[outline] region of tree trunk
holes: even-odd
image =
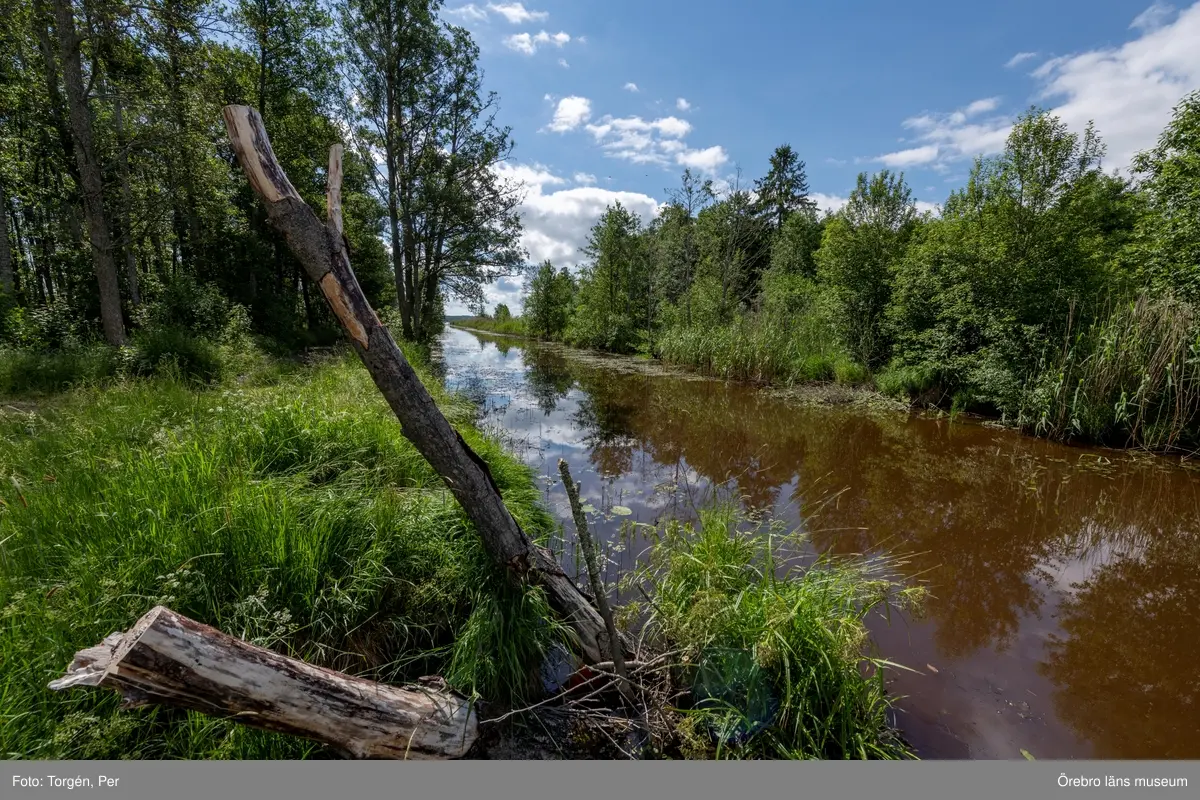
[[[342,146],[331,147],[328,175],[328,227],[301,199],[276,160],[259,114],[245,106],[226,106],[223,113],[234,150],[255,192],[265,203],[271,224],[279,231],[314,283],[321,287],[331,309],[349,335],[352,344],[403,427],[403,432],[442,478],[475,527],[492,559],[504,568],[515,583],[529,578],[544,588],[552,605],[577,633],[583,657],[593,664],[603,659],[599,643],[605,631],[602,618],[546,550],[532,542],[508,511],[486,464],[452,428],[367,301],[352,270],[342,231],[341,199]]]
[[[10,297],[15,297],[14,262],[9,242],[7,217],[8,200],[7,193],[0,187],[0,295],[6,295]]]
[[[126,339],[117,272],[113,257],[110,230],[105,209],[101,173],[94,150],[91,119],[84,87],[79,45],[81,41],[76,32],[72,0],[54,0],[56,26],[76,155],[78,164],[93,260],[98,283],[102,324],[106,340],[113,345],[123,345]]]
[[[468,700],[445,688],[440,678],[424,678],[421,685],[402,688],[358,678],[306,663],[239,640],[159,605],[146,614],[128,632],[111,634],[101,644],[78,652],[64,676],[48,684],[56,692],[80,685],[112,689],[121,694],[126,708],[155,704],[183,708],[233,720],[252,727],[294,735],[327,744],[355,758],[388,759],[442,759],[462,757],[477,738],[478,720]]]
[[[124,134],[122,100],[118,96],[115,100],[115,121],[118,140],[118,164],[121,182],[122,208],[122,248],[124,253],[126,273],[130,304],[134,306],[140,305],[141,301],[132,227],[132,198],[128,163],[127,144]]]

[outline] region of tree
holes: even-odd
[[[787,143],[776,148],[770,159],[770,168],[768,174],[755,182],[758,212],[767,220],[774,231],[779,232],[793,213],[804,211],[815,215],[816,205],[808,196],[809,189],[805,172],[805,163]]]
[[[77,162],[94,268],[99,290],[101,322],[106,340],[113,345],[124,345],[126,334],[122,311],[118,277],[113,254],[111,230],[104,202],[104,188],[101,170],[95,150],[91,116],[82,68],[80,47],[84,39],[76,31],[72,0],[54,0],[54,17],[71,126],[72,141]]]
[[[519,244],[520,220],[516,210],[522,199],[519,185],[500,176],[494,167],[509,157],[513,146],[508,129],[496,125],[496,95],[483,93],[477,47],[465,29],[440,26],[435,15],[440,5],[436,0],[353,0],[344,8],[342,24],[355,103],[356,132],[364,152],[382,155],[376,183],[378,195],[386,205],[398,303],[405,337],[430,338],[441,324],[434,313],[443,292],[470,303],[481,285],[520,269],[526,256]]]
[[[564,268],[556,272],[548,259],[532,271],[528,282],[523,316],[529,333],[540,338],[557,339],[562,337],[570,319],[575,293],[575,285],[571,274]]]
[[[861,172],[848,202],[826,225],[820,250],[816,254],[819,279],[831,289],[839,310],[837,317],[842,340],[854,358],[871,368],[879,367],[887,358],[889,346],[884,330],[884,315],[891,297],[892,274],[904,250],[917,218],[911,191],[902,177],[885,170],[869,178]]]
[[[506,304],[501,303],[497,305],[494,314],[494,319],[501,321],[512,320],[512,315],[510,309]]]
[[[618,352],[629,352],[636,349],[640,319],[639,306],[642,302],[641,279],[646,263],[643,243],[640,238],[641,224],[639,218],[618,202],[608,208],[593,227],[584,253],[590,260],[582,269],[576,308],[566,337],[575,344]]]
[[[1175,109],[1171,121],[1161,135],[1155,147],[1138,155],[1133,163],[1146,204],[1145,214],[1138,220],[1132,252],[1128,255],[1141,282],[1161,290],[1171,290],[1192,303],[1200,303],[1200,144],[1200,90],[1186,96]]]

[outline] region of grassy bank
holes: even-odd
[[[44,393],[0,400],[0,751],[6,758],[317,758],[332,755],[319,745],[165,707],[120,711],[116,694],[96,691],[49,692],[45,684],[61,675],[74,653],[129,625],[157,603],[247,640],[317,664],[391,683],[442,673],[453,688],[500,708],[529,702],[541,691],[537,668],[564,633],[537,589],[512,589],[486,556],[477,535],[436,474],[405,438],[362,366],[344,355],[313,366],[228,351],[214,384],[187,380],[175,365],[152,378],[104,376],[59,394]],[[695,528],[668,522],[644,570],[632,575],[655,601],[646,631],[694,691],[680,715],[665,696],[658,705],[673,721],[662,753],[693,758],[891,758],[908,754],[887,724],[881,669],[861,656],[866,639],[863,616],[900,590],[859,563],[829,563],[785,576],[774,568],[772,544],[730,511],[714,510]],[[488,463],[519,523],[537,537],[553,531],[529,470],[472,427],[474,408],[426,379],[443,411]],[[409,360],[422,365],[425,353],[409,349]]]
[[[75,651],[123,629],[158,602],[243,638],[319,664],[392,682],[440,672],[459,690],[502,703],[522,699],[532,690],[532,666],[557,632],[540,593],[512,591],[493,569],[466,517],[398,427],[363,368],[351,360],[277,373],[260,387],[231,381],[201,391],[172,377],[128,381],[5,406],[0,418],[0,705],[0,753],[9,758],[282,758],[325,755],[309,743],[194,714],[163,709],[119,711],[112,692],[50,693],[45,683],[62,673]],[[526,530],[544,535],[551,528],[526,469],[471,427],[472,408],[427,382],[462,434],[487,460],[512,510]]]
[[[526,336],[528,332],[524,320],[519,317],[509,317],[502,319],[491,317],[473,317],[464,319],[454,320],[450,324],[457,327],[479,330],[503,335]]]

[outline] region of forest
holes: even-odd
[[[953,192],[936,213],[919,213],[902,173],[861,173],[843,208],[821,214],[809,196],[804,162],[789,144],[775,149],[764,176],[748,184],[712,181],[687,170],[661,213],[647,224],[619,205],[610,207],[593,228],[579,274],[544,262],[527,274],[523,316],[515,319],[506,306],[466,324],[621,353],[644,353],[726,378],[785,384],[831,381],[872,387],[926,406],[990,416],[1039,435],[1161,450],[1192,449],[1200,442],[1200,319],[1200,92],[1183,97],[1157,144],[1136,158],[1129,178],[1103,168],[1104,142],[1092,127],[1074,132],[1048,111],[1032,108],[1017,120],[1000,155],[975,160],[966,186]]]

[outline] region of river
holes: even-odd
[[[622,521],[694,516],[693,509],[715,496],[730,497],[808,530],[817,551],[903,554],[905,577],[925,582],[930,592],[921,615],[871,619],[872,641],[879,655],[916,671],[893,670],[889,690],[900,697],[897,724],[922,758],[1020,759],[1024,750],[1039,758],[1200,759],[1200,470],[1176,459],[1051,443],[976,422],[876,409],[806,403],[755,387],[646,368],[631,359],[584,354],[557,346],[481,335],[448,328],[435,357],[446,384],[479,402],[483,422],[541,476],[547,505],[571,532],[569,509],[555,464],[566,458],[610,555],[609,580],[633,565],[641,546],[618,535]],[[803,518],[820,500],[831,498],[816,525]],[[568,541],[563,562],[577,562]]]

